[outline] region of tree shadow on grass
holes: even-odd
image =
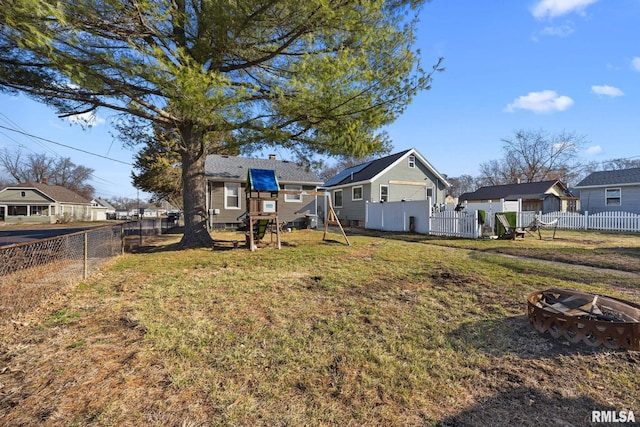
[[[529,323],[528,316],[520,315],[497,319],[465,322],[447,335],[452,347],[461,351],[477,351],[489,355],[489,362],[478,366],[478,375],[469,382],[477,403],[470,407],[439,421],[436,425],[440,427],[491,426],[557,426],[610,425],[591,421],[592,411],[616,411],[637,409],[616,407],[601,398],[604,392],[600,392],[597,398],[581,387],[589,383],[588,379],[576,380],[576,375],[583,371],[575,364],[597,363],[596,359],[600,353],[612,354],[612,350],[601,347],[590,347],[583,343],[573,344],[562,338],[554,339],[547,333],[541,334]],[[637,363],[634,356],[629,356],[630,363]],[[618,353],[628,353],[622,350]]]
[[[462,427],[489,426],[493,427],[510,426],[532,427],[547,426],[569,427],[574,426],[597,426],[610,425],[604,423],[592,422],[592,411],[618,411],[619,409],[584,396],[576,397],[565,397],[555,393],[548,394],[532,387],[509,384],[506,388],[484,399],[480,399],[475,405],[456,414],[439,421],[435,426],[442,427]]]
[[[513,355],[523,359],[535,359],[582,354],[595,354],[601,352],[609,352],[613,350],[602,347],[591,347],[583,343],[571,343],[562,337],[555,339],[548,332],[542,333],[538,332],[530,323],[527,315],[522,315],[493,319],[466,322],[451,332],[448,337],[454,348],[465,349],[472,348],[486,354],[498,357]]]

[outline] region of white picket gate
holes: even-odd
[[[435,213],[430,216],[430,226],[429,235],[469,238],[477,239],[481,234],[481,225],[478,220],[478,210],[466,212],[447,211]]]

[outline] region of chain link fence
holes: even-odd
[[[111,259],[142,244],[147,237],[160,234],[175,226],[175,222],[159,219],[150,219],[91,229],[71,234],[30,242],[0,247],[0,319],[6,319],[32,309],[54,295],[65,286],[87,278],[92,273],[100,269]]]

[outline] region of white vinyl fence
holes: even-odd
[[[441,236],[447,236],[471,238],[478,238],[481,234],[481,226],[478,222],[478,211],[461,212],[447,211],[432,213],[430,200],[417,201],[392,202],[378,203],[366,203],[365,228],[384,231],[407,232],[415,232],[421,234],[429,234]]]
[[[389,231],[406,232],[411,231],[422,234],[428,234],[429,230],[430,200],[424,200],[420,201],[407,201],[376,203],[366,203],[365,228],[384,231]]]
[[[590,214],[584,211],[584,214],[568,212],[556,212],[543,214],[529,211],[530,212],[521,212],[518,216],[518,226],[525,227],[532,223],[535,214],[542,223],[549,223],[558,218],[558,229],[589,230],[614,231],[621,231],[640,232],[640,215],[634,213],[624,212],[603,212],[595,214]]]
[[[473,210],[433,212],[430,200],[418,201],[391,202],[381,203],[367,203],[366,210],[365,228],[384,231],[407,232],[415,232],[421,234],[470,238],[479,238],[482,234],[482,226],[478,220],[478,210]],[[544,213],[527,211],[518,213],[517,222],[519,227],[526,227],[532,223],[535,215],[544,223],[550,223],[558,219],[557,229],[640,232],[640,215],[627,212],[602,212],[597,214],[565,212]],[[486,211],[486,222],[493,227],[493,222],[496,211],[496,204]]]
[[[429,235],[471,238],[477,239],[481,234],[481,225],[478,220],[478,210],[472,211],[464,211],[460,212],[452,211],[446,211],[433,214],[430,218],[430,226]]]

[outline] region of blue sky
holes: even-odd
[[[440,172],[450,176],[477,175],[480,163],[501,157],[502,139],[510,137],[519,129],[544,130],[554,134],[566,131],[583,135],[587,143],[579,154],[582,161],[603,161],[614,158],[640,158],[640,8],[640,0],[564,0],[518,1],[432,0],[422,8],[417,40],[424,68],[430,67],[442,55],[446,71],[435,75],[431,90],[419,94],[398,120],[386,129],[392,139],[395,152],[415,146]],[[84,131],[78,126],[57,118],[50,108],[32,102],[23,96],[13,97],[0,94],[0,126],[15,128],[56,142],[98,154],[91,155],[19,134],[0,128],[0,147],[16,148],[20,146],[24,152],[45,152],[51,155],[69,157],[75,163],[95,169],[92,183],[100,197],[122,196],[136,198],[137,192],[130,182],[130,166],[100,157],[104,156],[127,163],[132,162],[133,152],[122,148],[110,135],[110,112],[101,110],[92,129]],[[286,158],[287,152],[278,152],[279,157]]]

